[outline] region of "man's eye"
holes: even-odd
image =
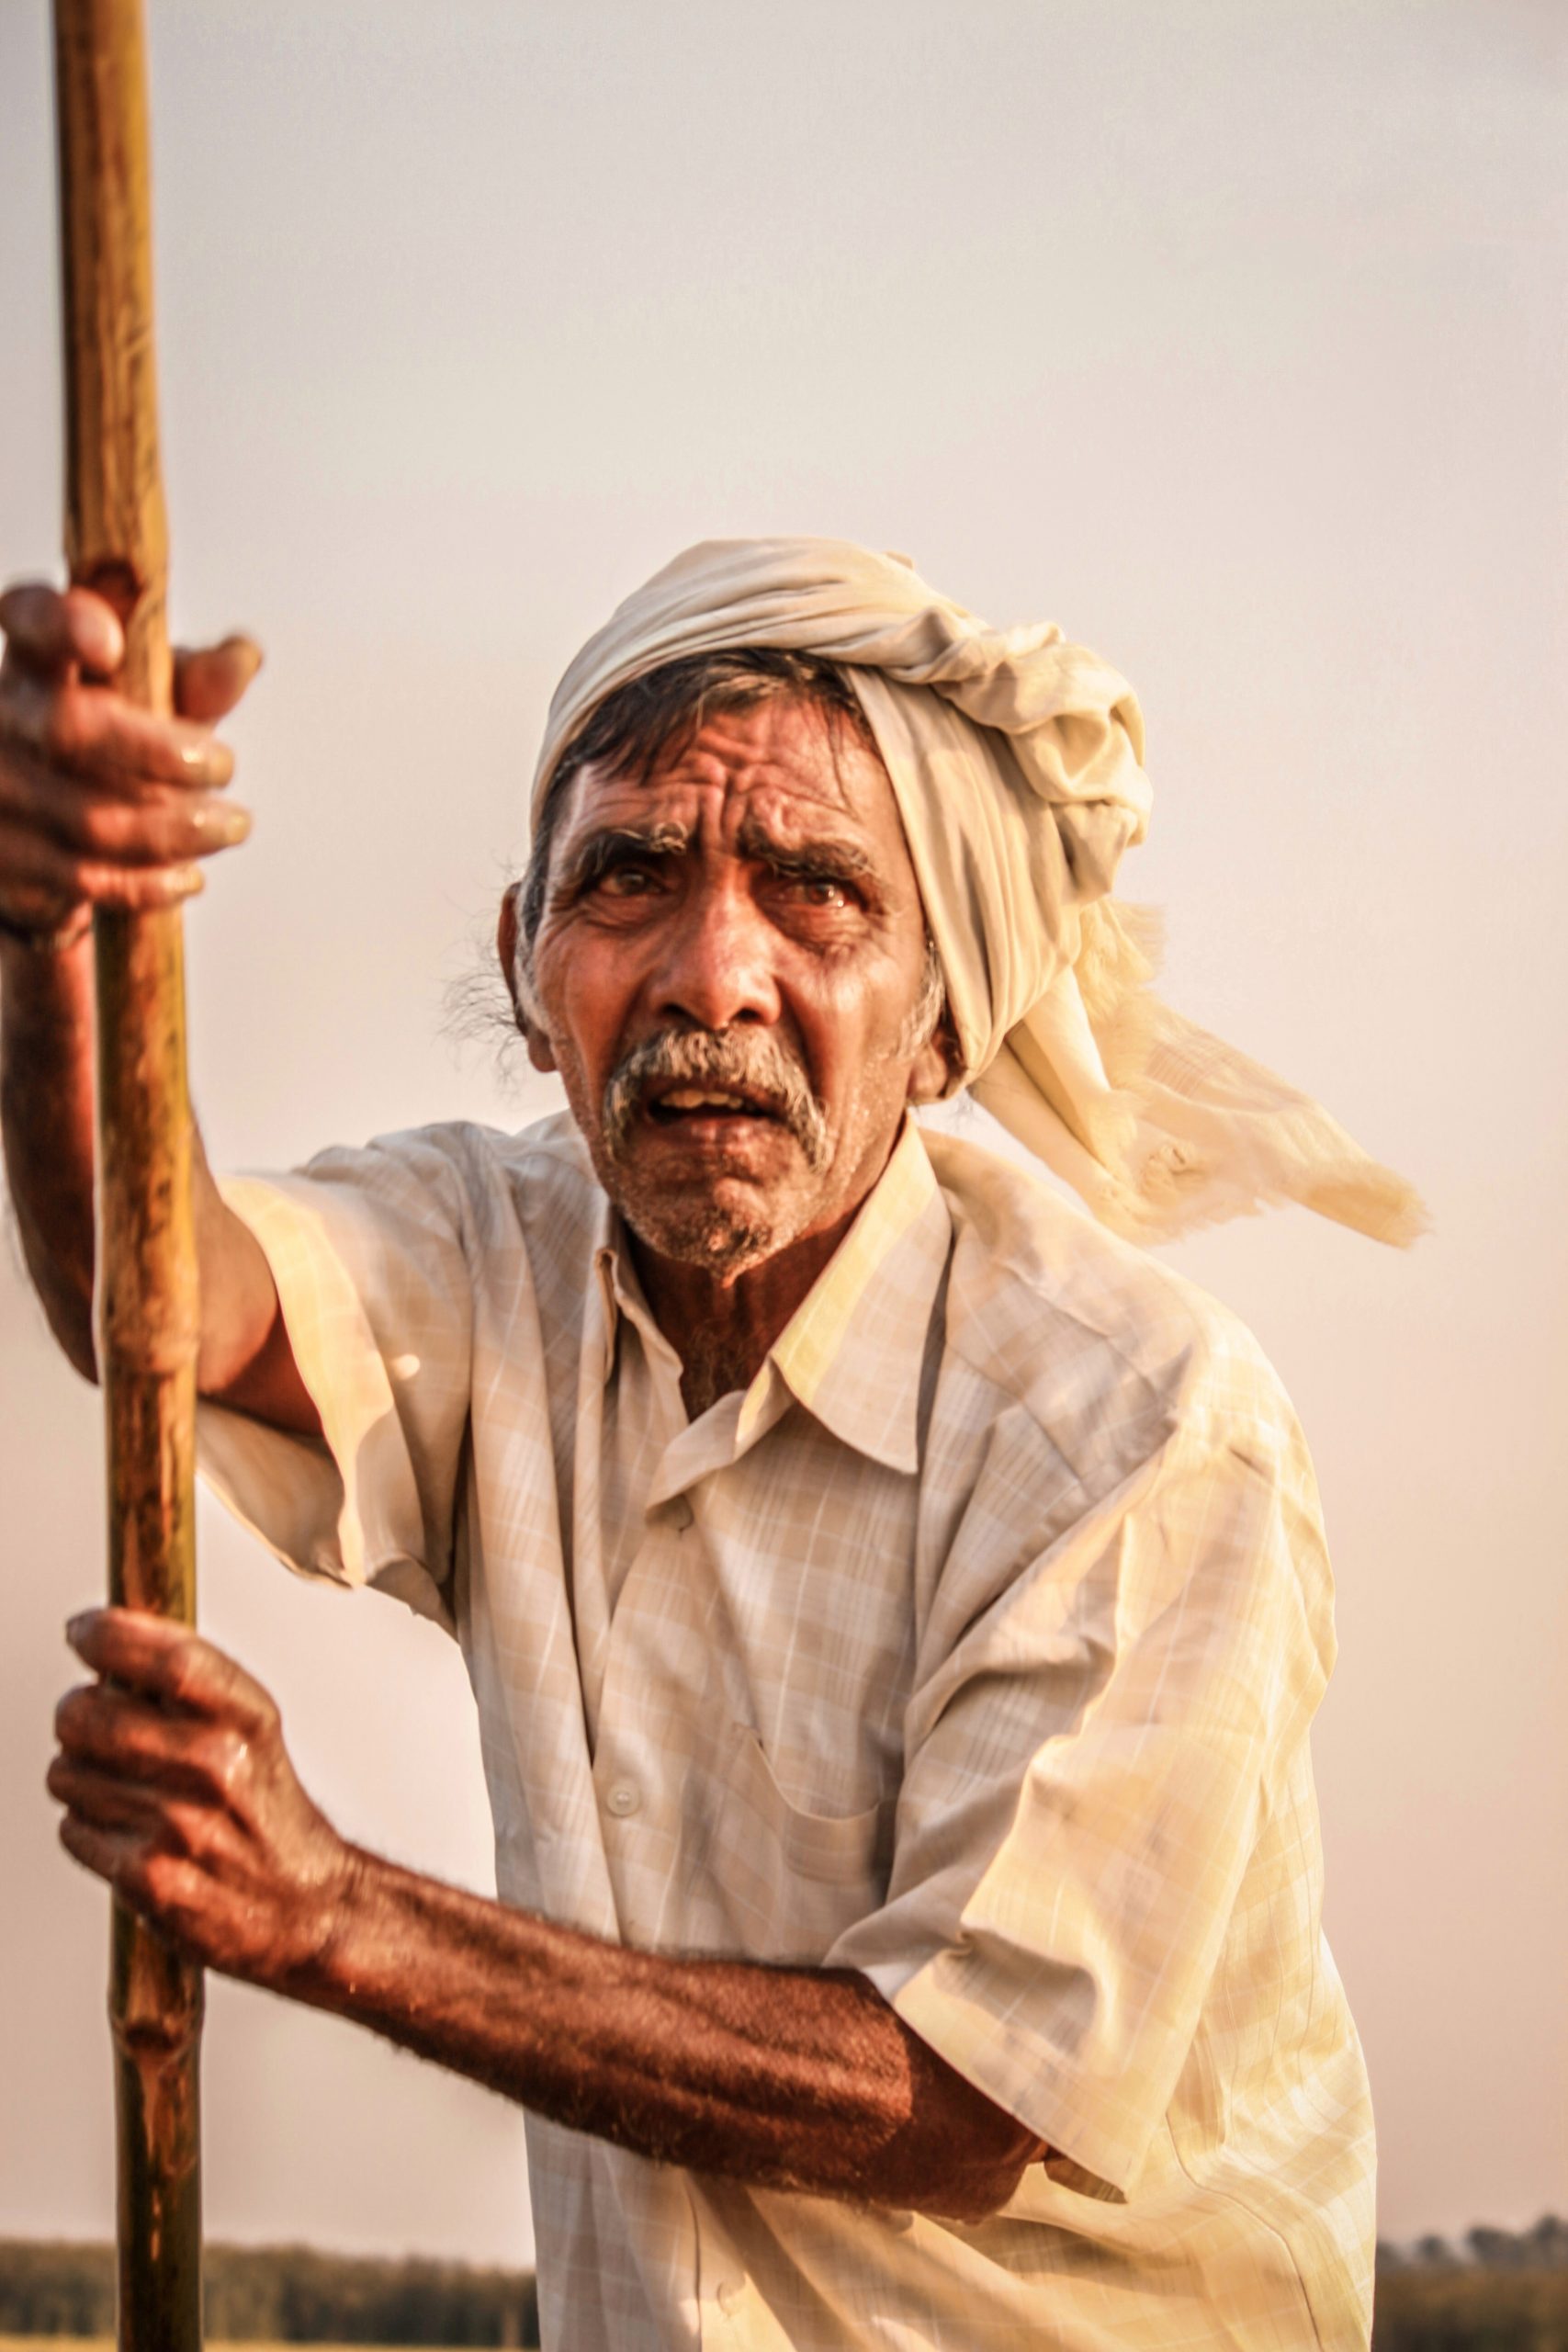
[[[645,894],[654,887],[654,876],[646,865],[626,863],[608,867],[599,877],[596,887],[601,892],[616,897],[631,897]]]
[[[794,878],[786,887],[788,893],[799,903],[814,908],[834,910],[849,907],[853,901],[853,894],[847,884],[830,876],[805,876]]]

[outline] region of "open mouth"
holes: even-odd
[[[621,1160],[634,1148],[634,1133],[649,1145],[655,1130],[689,1147],[677,1159],[686,1171],[755,1172],[776,1159],[780,1137],[791,1139],[812,1170],[823,1169],[831,1158],[825,1114],[812,1093],[804,1067],[771,1039],[669,1031],[658,1033],[629,1051],[612,1073],[604,1096],[604,1131],[612,1156]]]
[[[648,1115],[660,1125],[676,1125],[688,1120],[717,1118],[779,1120],[782,1114],[778,1108],[762,1097],[733,1091],[690,1085],[675,1085],[646,1099]]]

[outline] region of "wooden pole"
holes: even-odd
[[[95,918],[97,1044],[97,1353],[107,1416],[110,1600],[191,1623],[194,1616],[194,1418],[198,1308],[190,1183],[192,1137],[186,1077],[182,924],[177,910],[137,915],[101,910]],[[66,405],[66,551],[73,582],[96,589],[114,605],[127,634],[119,691],[152,710],[171,708],[172,672],[165,617],[167,546],[156,420],[145,51],[141,0],[54,0]],[[118,2332],[121,2352],[197,2352],[201,2343],[198,2065],[202,2005],[201,1975],[117,1901],[113,1916],[109,2007],[115,2061],[118,2150]]]

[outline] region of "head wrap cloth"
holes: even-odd
[[[1080,1194],[1100,1222],[1145,1242],[1291,1199],[1382,1240],[1408,1243],[1423,1227],[1420,1202],[1399,1177],[1368,1159],[1320,1106],[1220,1040],[1181,1018],[1149,991],[1157,925],[1145,911],[1120,907],[1110,896],[1122,852],[1145,839],[1151,807],[1140,707],[1123,678],[1050,623],[998,631],[931,589],[904,559],[824,538],[709,541],[685,552],[629,597],[572,662],[552,701],[534,791],[536,821],[560,754],[609,693],[666,662],[706,651],[757,647],[812,653],[841,666],[854,688],[892,782],[947,992],[961,1062],[953,1078]]]

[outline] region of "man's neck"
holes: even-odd
[[[862,1205],[858,1201],[829,1227],[807,1235],[727,1282],[698,1267],[660,1256],[628,1230],[628,1240],[640,1282],[656,1323],[682,1362],[682,1392],[688,1414],[694,1419],[723,1396],[750,1387],[773,1346],[815,1283]]]

